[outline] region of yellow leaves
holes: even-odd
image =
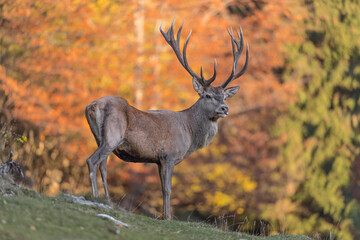
[[[198,184],[193,184],[190,186],[190,190],[195,193],[198,193],[202,191],[202,189],[200,185]]]
[[[224,188],[230,184],[233,184],[234,186],[241,187],[245,192],[249,192],[255,189],[256,185],[257,185],[256,182],[252,181],[250,177],[244,174],[235,167],[230,163],[218,163],[206,173],[205,173],[204,177],[209,181],[210,181],[214,182],[216,187],[223,188]]]
[[[22,136],[18,138],[17,137],[17,142],[22,143],[20,144],[27,142],[27,137],[26,136]]]
[[[237,179],[237,183],[242,185],[243,188],[245,192],[250,192],[254,190],[257,186],[257,183],[256,182],[251,180],[248,176],[244,177],[240,175],[239,176]]]
[[[221,214],[222,211],[231,212],[236,212],[237,214],[241,214],[245,211],[244,210],[243,206],[245,202],[244,200],[240,200],[234,195],[227,194],[223,192],[219,191],[214,192],[216,193],[205,193],[205,203],[204,205],[199,207],[200,211],[209,211],[206,206],[211,206],[211,207],[217,214]]]
[[[105,75],[103,76],[102,76],[99,82],[99,87],[101,88],[105,88],[105,89],[110,87],[113,83],[112,79]]]
[[[206,200],[207,198],[208,203],[214,206],[219,208],[223,207],[228,206],[233,202],[234,202],[235,199],[229,195],[221,192],[220,191],[216,191],[215,194],[211,194],[207,193],[205,195]]]
[[[201,212],[205,214],[209,212],[213,214],[219,214],[222,212],[235,212],[239,214],[243,213],[245,203],[244,199],[245,194],[249,193],[256,188],[257,184],[251,177],[238,168],[233,164],[226,162],[221,162],[210,164],[203,163],[201,164],[189,166],[188,162],[184,162],[182,167],[174,170],[180,174],[175,175],[173,185],[176,190],[174,192],[174,196],[180,203],[185,200],[185,202],[190,198],[195,198],[203,204],[197,206],[197,209]],[[178,179],[183,176],[187,179]]]
[[[105,9],[112,3],[108,0],[98,0],[97,2],[98,6],[99,6],[104,9]]]

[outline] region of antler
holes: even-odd
[[[228,32],[231,38],[232,48],[234,59],[232,72],[231,73],[227,80],[226,79],[220,87],[225,88],[229,83],[235,79],[239,78],[240,76],[244,74],[248,65],[248,61],[249,49],[248,43],[246,43],[246,60],[244,66],[240,72],[236,74],[238,61],[241,54],[243,50],[244,42],[243,37],[243,33],[241,27],[240,28],[240,34],[238,30],[237,33],[240,40],[238,42],[235,38],[233,34],[232,28],[231,27],[231,32],[228,28]],[[236,50],[235,48],[236,45]]]
[[[180,36],[182,28],[184,24],[185,23],[182,24],[177,33],[177,40],[175,40],[173,27],[175,22],[175,19],[174,19],[169,29],[165,34],[162,30],[160,25],[160,31],[164,37],[167,42],[172,48],[182,66],[189,72],[191,76],[196,78],[204,87],[208,86],[215,80],[217,72],[216,67],[216,60],[215,58],[214,69],[214,73],[212,77],[206,80],[205,80],[203,75],[202,66],[200,72],[200,76],[195,73],[190,67],[187,60],[186,55],[186,50],[191,34],[191,30],[184,44],[183,50],[183,54],[181,54],[180,47]]]

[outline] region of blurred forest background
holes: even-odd
[[[259,222],[269,228],[270,233],[303,234],[329,239],[360,239],[360,137],[359,133],[360,87],[360,0],[287,0],[199,0],[193,1],[163,0],[0,0],[0,158],[4,162],[12,149],[15,159],[27,168],[26,174],[35,189],[51,196],[63,191],[76,194],[87,194],[91,192],[86,159],[97,147],[84,115],[84,108],[89,102],[105,95],[121,96],[140,109],[159,109],[182,110],[196,101],[198,96],[192,88],[192,82],[159,32],[160,24],[166,31],[176,16],[176,30],[185,19],[182,40],[192,28],[192,36],[187,50],[189,62],[194,70],[203,65],[206,77],[212,74],[213,59],[218,61],[218,77],[213,85],[218,85],[230,74],[232,61],[231,43],[226,28],[241,26],[250,47],[250,61],[247,73],[232,84],[241,86],[239,93],[229,101],[230,115],[219,122],[219,134],[208,147],[191,155],[175,168],[171,202],[176,214],[189,213],[206,219],[233,216],[226,226],[255,232]],[[159,216],[161,210],[162,198],[156,165],[124,163],[111,154],[108,164],[108,178],[111,193],[121,204],[131,210]]]

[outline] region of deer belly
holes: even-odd
[[[182,143],[185,141],[182,139],[176,139],[176,141],[171,141],[167,140],[161,141],[157,141],[154,139],[149,137],[147,138],[142,138],[148,141],[134,141],[134,139],[128,138],[124,139],[123,143],[119,146],[113,151],[116,156],[125,161],[130,162],[156,163],[160,163],[160,159],[166,158],[177,159],[183,159],[187,148],[188,150],[188,146],[184,146],[184,144],[175,144],[180,142]]]
[[[141,163],[156,163],[158,162],[156,158],[150,158],[147,156],[140,156],[139,154],[132,152],[130,152],[130,153],[124,150],[116,149],[113,152],[116,156],[124,161],[128,162]]]

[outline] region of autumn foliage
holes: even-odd
[[[159,26],[167,30],[175,16],[177,29],[185,19],[182,42],[192,28],[192,34],[187,52],[190,66],[197,71],[202,65],[206,76],[212,75],[212,65],[215,57],[218,64],[218,75],[214,85],[220,84],[230,73],[232,65],[231,43],[227,31],[227,27],[237,28],[241,25],[250,47],[250,63],[246,74],[232,84],[241,86],[239,93],[229,101],[230,115],[219,123],[219,133],[210,146],[192,155],[175,168],[173,184],[172,205],[180,211],[197,211],[203,217],[235,214],[238,220],[245,217],[278,221],[281,217],[292,213],[290,199],[299,189],[300,179],[284,185],[288,172],[296,169],[291,168],[291,161],[282,157],[283,148],[289,141],[289,135],[280,132],[282,119],[289,114],[289,109],[304,95],[298,94],[305,88],[301,80],[308,78],[309,74],[298,75],[301,68],[291,56],[302,51],[292,46],[298,46],[307,39],[306,31],[310,26],[305,24],[313,15],[312,6],[298,1],[240,0],[181,1],[175,0],[158,1],[66,0],[61,1],[19,0],[8,1],[0,0],[0,118],[2,131],[8,133],[7,137],[2,136],[0,149],[5,153],[9,147],[14,151],[14,158],[28,168],[26,174],[33,182],[35,188],[53,196],[60,191],[85,194],[91,192],[85,160],[97,147],[85,118],[84,109],[88,103],[104,95],[122,96],[139,109],[159,109],[180,110],[188,107],[197,100],[197,94],[192,88],[191,78],[181,66],[160,33]],[[108,164],[108,177],[110,193],[124,206],[145,213],[158,215],[162,203],[156,166],[124,163],[111,154]],[[327,228],[315,226],[299,230],[291,223],[288,230],[293,233],[327,232]],[[25,142],[10,141],[10,133],[27,138]],[[274,209],[275,214],[268,213],[269,209]],[[0,159],[5,160],[7,154],[3,154]],[[270,232],[281,231],[272,228]]]

